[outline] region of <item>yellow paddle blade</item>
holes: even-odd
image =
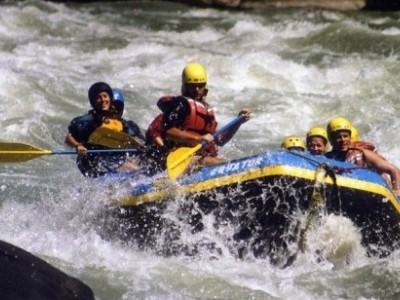
[[[116,149],[121,148],[127,149],[128,148],[142,148],[145,146],[141,140],[123,132],[118,132],[109,128],[99,127],[90,135],[89,139],[89,143],[92,144],[104,146],[110,148]]]
[[[27,144],[10,142],[0,142],[0,163],[15,163],[28,161],[34,159],[43,155],[47,155],[52,154],[52,151],[47,150],[43,150]]]
[[[187,147],[183,147],[176,150],[169,154],[167,158],[167,172],[170,179],[173,180],[180,176],[186,170],[190,163],[193,155],[195,153],[202,148],[202,147],[201,143],[196,146],[191,148]]]
[[[194,153],[201,149],[203,146],[202,144],[198,144],[198,145],[192,148],[184,147],[176,150],[167,156],[167,172],[171,180],[175,179],[183,173],[187,168],[190,163],[192,157]],[[213,134],[214,139],[227,130],[232,127],[240,122],[244,119],[244,115],[241,114]]]

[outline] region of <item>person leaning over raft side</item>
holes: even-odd
[[[197,63],[190,63],[183,68],[182,76],[181,96],[165,96],[159,99],[157,103],[162,112],[162,115],[158,115],[151,125],[146,133],[147,143],[154,146],[156,144],[164,149],[156,153],[164,156],[159,166],[165,169],[165,160],[168,154],[178,147],[193,147],[205,140],[208,143],[193,157],[194,161],[204,165],[211,165],[225,162],[225,159],[218,156],[218,150],[217,145],[222,146],[230,140],[242,124],[250,119],[251,110],[247,109],[243,109],[238,113],[244,116],[243,121],[215,139],[212,135],[216,130],[217,123],[213,109],[205,100],[208,91],[206,70],[203,66]]]
[[[133,171],[139,168],[137,164],[132,162],[126,155],[116,154],[105,154],[87,153],[87,149],[101,149],[105,147],[89,144],[89,137],[94,130],[100,127],[105,127],[117,131],[128,131],[114,105],[112,105],[113,97],[113,92],[110,86],[103,82],[97,82],[91,86],[88,92],[89,101],[93,109],[90,110],[87,114],[74,118],[70,123],[65,141],[68,145],[75,148],[78,154],[76,162],[79,169],[84,176],[91,177],[96,177],[115,172],[124,171]]]
[[[349,156],[354,156],[355,161],[361,156],[359,151],[362,151],[366,149],[372,151],[378,155],[380,157],[385,160],[387,159],[383,157],[383,156],[379,154],[378,150],[374,144],[368,141],[362,140],[360,140],[359,132],[358,131],[356,127],[352,126],[351,129],[351,141],[350,148],[349,152],[350,152]],[[387,173],[382,173],[381,175],[388,183],[390,186],[391,182],[390,175]],[[393,166],[396,168],[398,174],[400,174],[400,170],[397,166]]]
[[[333,119],[328,123],[327,130],[329,140],[332,146],[332,150],[326,153],[326,157],[340,161],[350,162],[360,167],[366,167],[380,174],[389,173],[394,194],[398,197],[400,196],[400,173],[397,168],[379,155],[372,151],[367,149],[362,149],[350,148],[351,143],[352,125],[347,119],[340,117]]]
[[[323,128],[317,127],[313,127],[307,132],[306,141],[307,149],[311,154],[316,155],[323,155],[326,153],[328,145],[328,138],[326,130]]]
[[[287,136],[289,137],[285,137],[282,142],[281,147],[290,151],[305,151],[306,149],[305,143],[304,143],[303,139],[299,136]]]

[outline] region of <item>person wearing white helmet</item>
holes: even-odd
[[[219,137],[215,141],[212,135],[216,130],[217,122],[213,108],[205,100],[208,93],[208,86],[206,69],[201,64],[195,63],[190,63],[183,68],[182,75],[181,96],[164,96],[158,100],[157,105],[162,111],[151,124],[146,134],[148,145],[157,144],[159,151],[156,156],[164,157],[164,161],[158,160],[164,169],[165,167],[165,159],[168,154],[177,147],[193,147],[205,140],[207,143],[194,157],[195,161],[201,159],[200,163],[207,165],[222,163],[226,160],[218,156],[218,146],[221,146],[228,142],[237,131],[241,124],[249,120],[251,112],[249,109],[243,109],[238,113],[244,116],[243,121]]]
[[[390,181],[393,191],[398,198],[400,195],[400,172],[398,168],[376,153],[375,152],[365,148],[351,148],[351,136],[353,127],[349,120],[341,117],[333,118],[328,124],[327,129],[329,140],[332,146],[332,150],[325,155],[328,157],[337,160],[352,163],[360,167],[368,168],[382,175],[385,179],[387,173],[390,177]]]

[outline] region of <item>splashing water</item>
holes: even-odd
[[[219,124],[224,124],[243,107],[250,107],[254,115],[251,121],[242,126],[231,142],[221,149],[221,154],[229,158],[239,158],[279,147],[284,136],[292,134],[304,135],[312,125],[323,126],[333,116],[341,115],[349,117],[358,128],[362,138],[378,144],[379,152],[393,162],[399,162],[398,113],[400,109],[398,75],[400,68],[398,53],[400,46],[397,12],[339,12],[310,9],[240,12],[193,8],[180,4],[157,1],[70,3],[64,4],[30,0],[21,2],[5,1],[0,2],[0,93],[2,140],[28,143],[46,149],[63,149],[69,120],[88,111],[87,88],[96,81],[105,81],[123,90],[126,98],[124,117],[136,120],[144,131],[157,113],[156,100],[165,94],[180,92],[180,71],[187,62],[198,61],[207,66],[210,90],[209,102],[215,106]],[[98,299],[333,299],[396,299],[400,294],[398,269],[400,254],[396,252],[386,259],[367,258],[359,242],[358,233],[343,216],[326,216],[307,233],[307,251],[301,255],[294,265],[282,270],[261,259],[250,258],[241,261],[232,256],[223,238],[232,233],[233,227],[221,227],[217,233],[209,216],[205,217],[205,232],[194,237],[185,229],[180,237],[190,244],[203,240],[214,242],[222,252],[210,255],[206,247],[199,257],[176,256],[168,258],[139,250],[132,245],[102,237],[94,220],[103,208],[112,190],[82,177],[75,165],[74,156],[52,156],[39,158],[22,164],[4,164],[0,166],[0,238],[42,257],[68,273],[81,279],[93,289]],[[169,212],[171,218],[177,218],[172,207]],[[319,263],[316,251],[324,252]],[[115,187],[117,196],[124,187]]]

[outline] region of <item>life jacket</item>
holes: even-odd
[[[192,99],[184,97],[189,102],[190,110],[190,115],[186,119],[180,129],[185,131],[189,131],[198,135],[203,135],[207,133],[214,133],[217,127],[217,123],[215,119],[215,115],[213,110],[207,103],[203,102],[196,101]],[[164,96],[158,100],[157,105],[163,113],[169,110],[169,106],[170,102],[173,98],[173,96],[168,95]],[[156,119],[160,121],[161,116],[157,116],[155,120],[151,123],[154,125],[157,123]],[[159,129],[160,132],[162,126],[158,125],[152,127]]]
[[[215,119],[215,115],[213,110],[208,104],[195,101],[191,99],[187,99],[190,106],[190,115],[186,119],[181,129],[187,131],[192,132],[199,135],[203,135],[208,133],[212,134],[216,131],[217,123]]]
[[[121,119],[123,126],[123,132],[134,137],[139,139],[143,141],[145,141],[145,138],[139,126],[132,120],[127,120]]]
[[[191,133],[196,136],[200,136],[208,133],[212,134],[216,131],[217,123],[215,119],[215,115],[213,110],[208,104],[195,101],[191,99],[187,99],[190,106],[190,113],[187,117],[185,121],[182,125],[180,129]],[[210,142],[203,146],[200,152],[204,156],[209,156],[216,157],[218,154],[217,146],[214,142]],[[192,147],[196,146],[196,143],[189,143],[182,145]]]
[[[207,103],[203,103],[187,98],[190,108],[190,113],[187,117],[182,125],[179,129],[190,132],[192,134],[198,136],[203,135],[208,133],[212,134],[215,132],[217,125],[214,112],[212,108]],[[163,126],[163,114],[159,114],[151,123],[146,132],[146,142],[151,144],[155,137],[165,138],[165,130]],[[170,102],[173,98],[173,96],[168,95],[158,99],[157,105],[163,113],[168,111]],[[202,149],[203,154],[207,156],[217,156],[217,147],[213,141],[204,146]],[[190,146],[192,147],[196,145],[195,143],[191,144],[175,144],[175,146]]]
[[[118,132],[122,132],[123,130],[123,124],[121,120],[110,118],[105,118],[100,126],[100,127],[105,128],[107,128]]]
[[[355,141],[357,142],[353,142],[350,144],[350,148],[359,148],[366,149],[371,151],[376,152],[376,148],[375,145],[370,142],[366,141]]]

